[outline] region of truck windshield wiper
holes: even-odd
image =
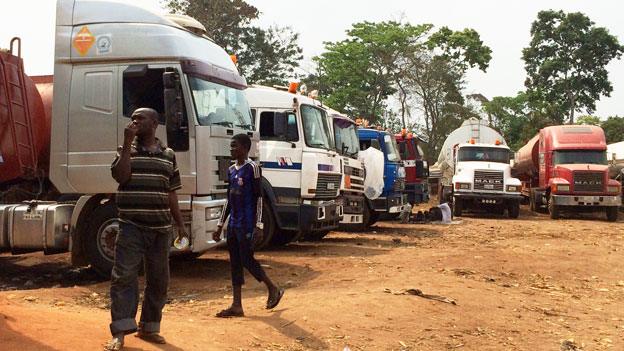
[[[313,147],[317,147],[328,150],[330,149],[324,145],[326,144],[320,143],[310,143],[312,144],[308,144]]]
[[[223,121],[219,122],[214,122],[210,124],[224,126],[228,127],[232,127],[235,125],[231,122],[227,121]]]
[[[237,124],[236,126],[240,128],[247,129],[251,130],[253,127],[253,125],[251,124]]]

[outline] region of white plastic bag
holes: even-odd
[[[447,203],[443,203],[438,206],[440,208],[442,215],[442,223],[446,224],[450,224],[452,221],[451,210],[448,204]]]
[[[364,193],[367,198],[373,200],[377,198],[382,194],[384,186],[384,154],[380,151],[370,146],[368,149],[359,152],[358,159],[365,165],[366,175],[364,182]]]

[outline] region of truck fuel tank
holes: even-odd
[[[43,250],[45,254],[50,254],[62,252],[66,252],[69,248],[71,216],[74,208],[74,204],[61,204],[53,202],[42,202],[33,201],[6,207],[4,213],[0,214],[0,218],[4,218],[8,223],[4,226],[7,230],[8,243],[13,253],[18,253]]]

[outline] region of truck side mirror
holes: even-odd
[[[407,159],[407,157],[406,142],[404,141],[400,141],[398,147],[399,145],[399,150],[400,154],[403,159]]]
[[[183,125],[183,114],[184,110],[181,89],[180,75],[172,68],[167,68],[163,75],[164,99],[165,122],[167,137],[167,145],[176,151],[188,150],[189,146],[188,133],[188,127]]]

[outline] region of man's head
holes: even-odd
[[[159,115],[158,112],[151,108],[138,108],[132,113],[131,120],[137,125],[138,129],[136,134],[138,138],[155,135],[159,123],[158,119]]]
[[[230,144],[230,149],[231,157],[234,159],[248,158],[247,157],[251,147],[251,139],[247,134],[241,133],[233,136]]]

